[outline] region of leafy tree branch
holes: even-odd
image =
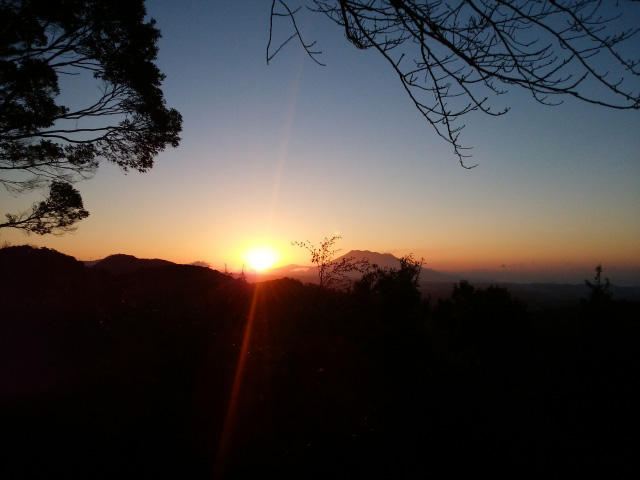
[[[15,215],[6,214],[7,221],[0,224],[0,228],[16,228],[29,234],[34,233],[39,235],[50,234],[59,235],[76,230],[75,223],[90,214],[84,209],[82,199],[78,191],[69,184],[61,181],[52,181],[50,188],[49,195],[44,201],[34,204],[31,210]]]
[[[153,20],[145,21],[144,0],[117,0],[110,2],[95,0],[5,0],[0,2],[0,104],[0,183],[13,195],[51,186],[51,196],[60,194],[60,185],[91,178],[102,159],[116,164],[126,171],[132,169],[143,172],[151,168],[155,157],[168,146],[177,147],[183,119],[177,111],[166,107],[161,86],[164,76],[155,64],[160,33]],[[59,101],[78,101],[75,96],[61,96],[60,76],[82,76],[93,79],[100,87],[98,96],[84,104],[69,106]],[[0,226],[35,225],[37,215],[43,214],[43,224],[36,228],[37,233],[49,233],[49,210],[36,208],[27,215],[7,215],[13,220]],[[82,207],[72,215],[63,209],[58,213],[64,227],[83,218]],[[52,202],[49,208],[62,207],[62,203]]]

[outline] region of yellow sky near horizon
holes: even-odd
[[[462,170],[451,150],[415,110],[395,76],[378,56],[353,48],[333,26],[320,16],[310,16],[307,33],[321,45],[326,68],[315,64],[294,44],[267,66],[264,57],[269,25],[268,1],[247,15],[247,7],[230,0],[186,6],[165,0],[151,0],[146,6],[162,32],[157,63],[167,78],[163,84],[167,105],[180,111],[185,119],[181,145],[160,154],[150,172],[123,174],[117,167],[103,163],[93,179],[76,184],[91,215],[79,224],[78,232],[60,237],[28,237],[16,231],[0,229],[0,243],[44,245],[82,260],[94,260],[118,253],[185,263],[204,261],[219,269],[240,269],[246,252],[255,245],[269,244],[282,253],[277,265],[309,264],[308,253],[290,244],[294,240],[316,243],[339,233],[341,253],[356,249],[424,257],[426,267],[442,271],[478,269],[548,273],[551,277],[581,282],[599,262],[607,272],[625,272],[625,278],[640,278],[640,112],[606,109],[568,99],[560,107],[547,107],[534,102],[527,92],[512,91],[499,99],[512,108],[506,116],[496,118],[473,114],[464,119],[463,142],[472,147],[474,170]],[[39,196],[13,197],[0,190],[0,214],[27,209]]]

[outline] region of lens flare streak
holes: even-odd
[[[235,374],[234,377],[230,399],[218,448],[213,478],[215,479],[223,477],[225,464],[229,450],[230,442],[234,426],[244,374],[247,356],[251,342],[252,331],[254,322],[259,289],[259,285],[254,287],[250,310],[247,319]]]

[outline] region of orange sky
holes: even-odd
[[[242,266],[244,252],[255,244],[271,244],[282,253],[279,263],[309,264],[304,251],[290,246],[291,240],[321,241],[325,236],[342,235],[341,248],[423,256],[427,267],[441,270],[504,269],[569,272],[578,283],[601,261],[606,271],[640,275],[640,113],[609,110],[568,100],[559,107],[546,107],[533,102],[527,93],[511,92],[502,100],[512,108],[506,116],[497,118],[469,115],[463,141],[474,148],[472,161],[480,165],[472,170],[461,169],[449,146],[438,137],[410,103],[394,75],[378,56],[352,48],[335,28],[320,16],[310,16],[304,31],[321,44],[326,68],[315,64],[293,44],[267,67],[264,56],[269,25],[269,5],[253,6],[251,15],[235,1],[204,2],[199,6],[156,0],[146,3],[162,34],[158,64],[167,77],[163,86],[168,105],[183,113],[184,123],[181,146],[161,153],[150,173],[125,175],[112,165],[101,165],[95,178],[77,184],[91,216],[80,223],[77,233],[60,237],[27,237],[18,232],[0,231],[0,242],[48,246],[86,261],[117,253],[182,262],[206,261],[219,268]],[[1,191],[2,213],[28,208],[38,195],[14,197]]]

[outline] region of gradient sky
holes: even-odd
[[[469,114],[461,140],[473,148],[471,162],[480,164],[473,170],[462,169],[448,144],[441,140],[415,109],[392,71],[375,52],[360,51],[347,42],[340,30],[322,15],[306,16],[301,26],[306,38],[316,40],[326,67],[317,66],[298,45],[291,43],[267,66],[265,54],[269,30],[269,1],[194,1],[148,0],[147,11],[162,32],[158,64],[167,77],[163,87],[168,105],[180,111],[184,118],[181,146],[161,153],[151,172],[123,174],[117,167],[103,163],[93,179],[77,184],[91,217],[81,222],[76,233],[59,237],[26,236],[18,231],[0,231],[0,242],[46,246],[83,260],[98,259],[114,253],[126,253],[145,258],[163,258],[182,263],[204,260],[219,268],[242,266],[244,250],[258,243],[271,244],[283,253],[279,263],[309,264],[306,252],[290,245],[291,240],[321,241],[325,236],[342,235],[339,247],[424,257],[427,267],[443,271],[483,269],[499,272],[518,280],[551,280],[577,282],[593,277],[593,269],[600,261],[613,283],[640,283],[640,111],[615,111],[567,99],[558,108],[539,105],[525,92],[513,90],[495,105],[510,105],[511,112],[500,118]],[[36,197],[11,198],[1,191],[2,210],[14,212]],[[633,7],[636,23],[640,22],[640,9]]]

